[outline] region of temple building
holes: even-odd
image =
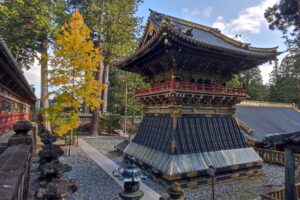
[[[15,123],[17,121],[21,119],[29,119],[30,115],[30,109],[31,105],[35,103],[36,99],[32,87],[28,83],[25,77],[21,68],[12,55],[2,38],[0,36],[0,135],[9,131]]]
[[[236,120],[235,106],[247,97],[247,91],[243,88],[227,88],[225,84],[241,71],[251,69],[276,58],[278,54],[276,48],[257,48],[245,43],[234,40],[224,35],[217,29],[208,27],[159,13],[151,10],[143,36],[138,48],[133,55],[128,56],[116,64],[119,69],[140,74],[150,86],[146,88],[140,88],[136,90],[135,96],[145,107],[143,120],[135,137],[129,143],[124,142],[116,146],[124,152],[125,157],[132,156],[136,157],[139,165],[144,167],[151,172],[154,178],[158,178],[161,184],[170,185],[175,182],[179,183],[185,188],[209,183],[208,168],[212,166],[216,169],[216,181],[224,181],[229,179],[262,174],[262,160],[254,150],[246,141]]]

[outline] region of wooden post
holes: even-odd
[[[214,182],[214,177],[212,177],[212,200],[215,200],[215,195]]]
[[[172,90],[175,89],[176,84],[175,79],[175,75],[172,75],[171,82],[171,88]]]
[[[128,89],[127,76],[127,72],[124,74],[126,75],[125,78],[126,76],[125,91],[125,104],[124,119],[124,134],[128,133],[127,132],[127,126],[126,122],[127,118],[127,111],[128,107],[127,109],[128,104],[127,106],[128,100]]]
[[[285,147],[285,199],[288,200],[296,200],[295,191],[295,169],[294,154],[292,149],[288,147]]]

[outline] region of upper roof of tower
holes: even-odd
[[[207,55],[212,56],[221,60],[230,60],[234,59],[243,62],[232,72],[234,73],[251,68],[271,60],[275,59],[278,54],[277,47],[271,48],[261,48],[253,47],[249,44],[237,41],[222,34],[220,30],[201,25],[167,15],[151,10],[150,9],[150,14],[142,37],[137,50],[131,55],[125,58],[116,64],[117,67],[127,71],[141,73],[141,65],[145,64],[146,60],[166,51],[168,49],[176,47],[179,52],[185,49],[192,50],[194,55],[202,56]]]

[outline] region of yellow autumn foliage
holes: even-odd
[[[54,96],[56,103],[49,108],[50,118],[56,128],[54,130],[58,135],[62,136],[79,126],[79,108],[83,101],[92,110],[100,105],[100,91],[106,87],[106,86],[95,80],[94,76],[103,58],[103,56],[99,54],[99,49],[94,47],[94,44],[90,36],[91,32],[84,22],[82,15],[77,11],[71,15],[69,23],[65,23],[58,31],[56,37],[56,48],[54,52],[54,56],[50,58],[52,68],[49,72],[49,85],[55,89],[50,95]]]

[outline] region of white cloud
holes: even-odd
[[[186,8],[182,8],[182,14],[186,20],[190,20],[201,14],[201,12],[196,8],[190,9]]]
[[[182,8],[182,11],[181,11],[183,15],[187,15],[189,13],[189,9],[187,8]]]
[[[211,16],[213,10],[211,6],[207,6],[209,7],[204,8],[202,12],[203,12],[204,16],[209,17]]]
[[[41,98],[40,97],[41,86],[40,88],[41,81],[40,66],[38,60],[35,60],[33,66],[28,70],[23,70],[26,78],[30,85],[34,85],[35,89],[35,93],[37,98]]]
[[[264,0],[259,4],[242,10],[236,18],[229,21],[225,21],[223,16],[218,16],[215,22],[212,26],[219,29],[225,34],[231,36],[245,32],[246,32],[253,34],[259,34],[262,28],[267,26],[268,25],[266,20],[264,17],[264,13],[267,8],[270,7],[278,2],[280,0]]]
[[[260,4],[247,8],[243,10],[239,13],[237,17],[231,20],[225,20],[223,16],[218,16],[212,26],[222,31],[226,35],[232,38],[239,34],[247,33],[254,34],[259,34],[263,28],[268,26],[266,19],[264,17],[264,13],[267,8],[270,7],[279,2],[279,0],[262,0]],[[266,63],[258,68],[260,68],[264,83],[268,83],[270,76],[270,74],[273,69],[274,63]],[[284,55],[278,57],[280,63]],[[238,40],[243,41],[240,37]]]
[[[204,15],[206,17],[210,17],[213,11],[212,7],[211,6],[207,6],[209,7],[206,7],[202,10],[200,11],[199,9],[195,8],[190,9],[188,8],[182,8],[181,12],[185,19],[188,20],[196,20],[194,19],[200,15]]]

